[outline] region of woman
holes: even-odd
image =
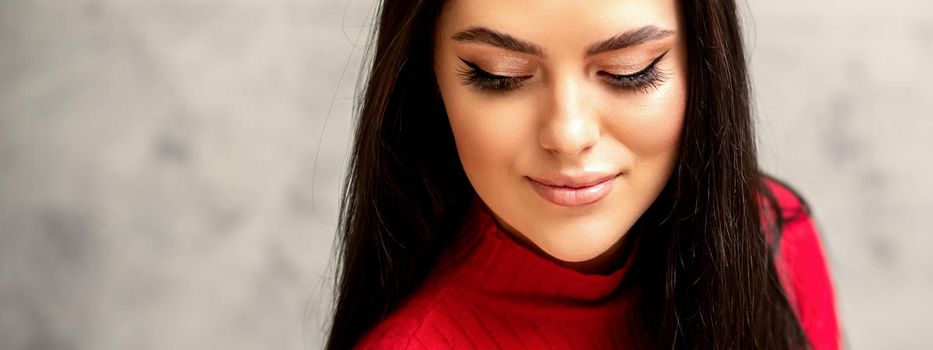
[[[333,325],[327,344],[328,349],[510,348],[837,348],[838,334],[831,283],[807,206],[789,188],[759,172],[749,106],[746,70],[735,5],[731,0],[675,1],[622,0],[562,1],[473,0],[435,1],[399,0],[381,6],[373,60],[362,102],[339,226],[340,268]]]

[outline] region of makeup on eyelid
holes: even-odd
[[[611,74],[623,75],[636,73],[648,67],[653,61],[666,54],[670,49],[663,49],[657,50],[651,50],[650,53],[634,55],[612,55],[601,61],[596,66],[601,68],[597,69]]]
[[[528,59],[512,56],[496,56],[492,57],[486,57],[470,58],[460,57],[461,60],[475,65],[486,72],[494,75],[507,76],[528,76],[536,73],[536,68]]]
[[[533,74],[536,69],[534,62],[530,59],[514,55],[502,55],[485,53],[486,50],[478,50],[479,54],[473,54],[458,56],[462,59],[475,64],[491,74],[516,76]],[[637,72],[645,68],[655,59],[668,50],[663,47],[659,49],[643,50],[648,53],[618,54],[601,54],[604,58],[596,59],[594,65],[613,74],[629,74]]]
[[[520,88],[526,80],[530,79],[535,75],[530,73],[515,73],[511,74],[498,70],[484,68],[477,64],[458,56],[459,60],[466,66],[457,70],[463,84],[469,86],[477,91],[496,92],[501,92],[513,90]],[[618,73],[611,70],[601,69],[595,73],[611,86],[620,90],[648,92],[651,88],[655,88],[663,84],[667,77],[667,72],[658,66],[659,62],[671,51],[668,49],[645,65],[631,72]],[[523,59],[517,59],[523,63],[528,61]]]

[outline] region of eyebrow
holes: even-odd
[[[544,57],[544,51],[540,46],[514,37],[508,34],[500,32],[484,27],[472,27],[452,35],[452,39],[459,42],[476,42],[498,47],[513,51],[540,56]],[[602,41],[589,45],[585,51],[587,57],[601,53],[635,46],[650,41],[662,39],[674,34],[672,30],[662,29],[654,25],[649,25],[624,32]]]

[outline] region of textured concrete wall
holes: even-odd
[[[823,235],[836,282],[844,330],[852,348],[887,349],[930,348],[929,332],[933,329],[933,253],[933,230],[925,220],[933,213],[933,155],[933,87],[933,4],[926,1],[792,1],[751,1],[750,53],[758,99],[762,161],[768,169],[795,184],[811,203]]]
[[[330,252],[336,220],[336,205],[351,129],[351,102],[373,3],[365,0],[262,1],[100,0],[7,0],[0,2],[0,349],[313,349],[321,346],[329,296]],[[888,2],[787,0],[747,4],[751,63],[757,91],[764,167],[797,186],[814,206],[836,279],[845,331],[852,348],[928,348],[927,333],[932,330],[933,236],[924,219],[933,211],[932,163],[933,137],[933,6],[922,0],[893,0]]]

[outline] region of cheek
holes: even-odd
[[[636,162],[669,163],[676,157],[679,147],[685,111],[686,95],[685,83],[675,79],[655,93],[644,96],[643,100],[632,104],[627,104],[624,108],[612,107],[612,115],[606,129],[634,155]]]
[[[487,182],[482,179],[497,178],[511,174],[519,152],[528,145],[526,118],[521,118],[528,113],[520,101],[505,99],[494,102],[487,100],[481,100],[473,93],[456,81],[447,81],[440,79],[439,84],[461,162],[467,175],[475,182]],[[501,180],[494,183],[502,183]]]

